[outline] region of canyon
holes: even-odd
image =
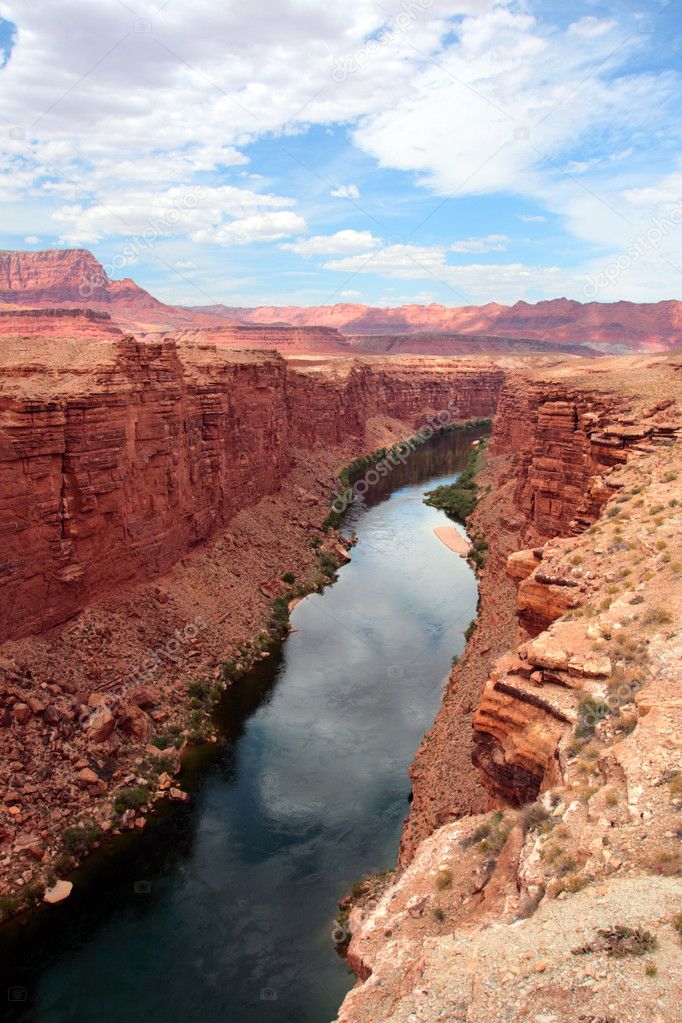
[[[275,340],[279,349],[286,352],[292,339],[298,353],[346,354],[346,337],[354,338],[354,345],[369,354],[386,353],[380,336],[390,336],[392,353],[457,355],[481,352],[561,351],[613,353],[644,350],[665,352],[682,344],[682,303],[672,300],[654,303],[610,302],[581,302],[560,298],[531,303],[520,301],[509,307],[493,302],[478,306],[448,307],[435,304],[380,308],[345,302],[331,306],[226,306],[218,303],[187,307],[162,303],[129,278],[113,280],[101,264],[87,249],[57,249],[31,252],[0,250],[0,309],[45,309],[86,308],[109,314],[116,326],[137,336],[182,330],[193,332],[203,328],[216,330],[215,341],[231,345],[239,339],[235,325],[267,326],[270,336],[248,331],[248,344],[267,347]],[[336,347],[320,347],[320,328],[327,330],[326,341]],[[298,333],[285,336],[276,332],[284,328],[298,328]]]
[[[21,311],[7,307],[8,333],[0,338],[0,739],[3,798],[0,810],[0,893],[5,917],[33,904],[106,836],[141,829],[156,800],[186,801],[178,774],[185,745],[215,737],[195,680],[221,693],[268,652],[263,639],[295,576],[304,592],[324,584],[320,566],[348,559],[347,541],[325,522],[341,468],[354,458],[410,435],[444,409],[455,420],[494,419],[469,537],[488,544],[479,575],[479,611],[464,654],[448,679],[441,707],[410,768],[412,796],[395,873],[366,879],[345,906],[351,938],[347,958],[359,979],[338,1013],[341,1022],[566,1018],[675,1020],[682,986],[680,827],[682,755],[678,668],[680,653],[680,359],[675,352],[599,357],[512,353],[459,358],[346,354],[337,324],[267,327],[261,343],[287,346],[292,358],[251,346],[252,328],[215,322],[136,337],[107,334],[118,318],[84,313],[62,292],[34,335],[21,329]],[[657,970],[645,975],[642,956],[606,958],[603,931],[644,941]],[[3,295],[15,294],[16,266]]]

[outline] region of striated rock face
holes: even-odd
[[[517,379],[508,381],[502,390],[491,448],[494,454],[513,454],[514,500],[528,527],[527,535],[532,540],[580,532],[592,522],[610,495],[610,491],[602,476],[613,467],[626,462],[629,451],[641,450],[647,443],[668,437],[666,423],[653,419],[645,423],[630,413],[628,395],[607,391],[575,390],[561,382],[533,381],[525,385]]]
[[[216,327],[199,328],[194,330],[173,331],[173,337],[182,344],[210,343],[222,348],[254,348],[275,350],[286,356],[297,355],[341,355],[350,356],[354,354],[354,350],[343,335],[332,327],[296,327],[286,324],[267,324],[259,325],[234,323]]]
[[[560,739],[577,720],[578,689],[602,699],[604,694],[600,686],[611,673],[611,661],[594,649],[583,624],[568,619],[581,612],[596,573],[582,568],[583,556],[570,541],[551,539],[542,546],[516,552],[507,561],[507,572],[519,583],[516,608],[520,640],[531,639],[500,660],[488,677],[475,718],[473,760],[488,791],[496,798],[518,805],[536,796],[542,785],[552,785],[557,779],[556,753]],[[517,477],[515,499],[529,525],[528,534],[534,538],[578,534],[596,520],[602,507],[622,487],[612,470],[672,439],[680,430],[680,423],[670,423],[671,407],[643,409],[634,425],[625,408],[625,395],[565,390],[560,384],[532,386],[523,413],[532,425],[532,433],[515,458]],[[503,391],[492,447],[503,451],[510,437],[518,437],[511,396]],[[612,504],[610,514],[619,515],[618,504]]]
[[[76,355],[64,366],[62,349],[55,350],[56,365],[26,365],[13,344],[4,351],[3,387],[0,402],[0,640],[46,629],[74,616],[94,595],[112,592],[118,585],[162,575],[185,553],[230,520],[241,508],[276,490],[291,467],[294,450],[363,436],[365,420],[379,413],[417,423],[456,403],[458,419],[492,414],[504,376],[490,364],[405,364],[387,373],[386,367],[353,362],[330,374],[295,372],[275,354],[226,353],[207,346],[178,347],[174,342],[145,343],[127,340],[88,347],[80,366]]]
[[[30,309],[5,309],[0,306],[0,336],[42,337],[46,338],[67,336],[72,339],[93,340],[105,340],[122,336],[122,331],[111,319],[108,314],[85,308],[62,309],[56,308]]]

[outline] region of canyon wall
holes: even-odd
[[[682,654],[681,453],[680,362],[673,357],[645,363],[627,360],[591,372],[581,365],[509,376],[501,392],[487,466],[478,480],[484,489],[468,530],[485,534],[490,549],[481,575],[478,625],[450,678],[436,722],[423,741],[412,768],[413,798],[396,873],[367,879],[347,903],[348,961],[360,979],[341,1005],[337,1023],[455,1020],[480,1023],[502,1020],[678,1020],[682,987],[679,905],[682,897],[679,815],[682,804],[682,708],[679,697],[679,659]],[[468,756],[479,771],[478,784],[472,777]]]
[[[28,368],[20,357],[7,354],[0,405],[0,603],[2,640],[47,629],[76,614],[89,600],[126,582],[152,578],[168,570],[185,552],[205,540],[243,508],[276,489],[291,468],[294,450],[362,436],[365,421],[379,412],[415,423],[457,402],[459,419],[493,413],[504,374],[490,364],[406,364],[394,369],[357,362],[331,374],[296,372],[274,353],[218,353],[212,346],[178,346],[174,342],[144,343],[126,340],[87,348],[87,364],[49,365],[45,349]]]

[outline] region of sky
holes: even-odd
[[[89,248],[115,279],[130,276],[160,299],[176,304],[280,305],[441,303],[449,306],[567,297],[583,301],[656,301],[682,297],[682,0],[573,0],[569,3],[480,0],[280,0],[152,0],[0,0],[0,246],[11,249]]]

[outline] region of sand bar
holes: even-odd
[[[448,548],[458,554],[462,557],[466,558],[470,547],[470,542],[453,526],[446,525],[434,527],[434,533]]]

